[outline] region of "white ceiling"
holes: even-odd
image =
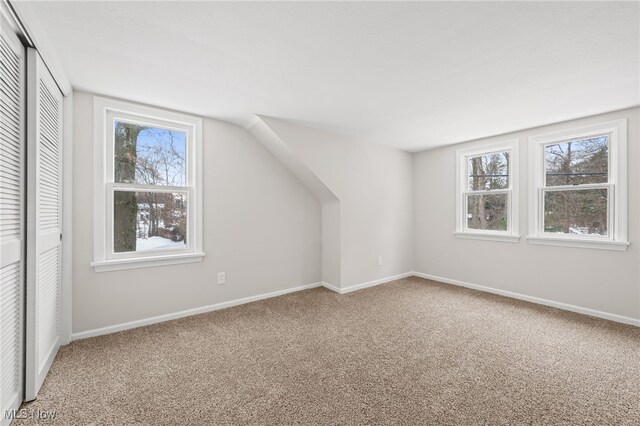
[[[235,2],[43,2],[32,5],[75,88],[222,119],[245,126],[255,113],[282,118],[410,151],[414,151],[628,107],[640,104],[640,3],[550,2],[378,2],[368,3],[300,2],[264,3]]]

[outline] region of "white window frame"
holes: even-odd
[[[94,96],[94,260],[91,264],[96,272],[120,270],[195,262],[199,262],[204,257],[202,231],[203,218],[202,211],[202,119],[188,115],[127,102]],[[114,183],[114,136],[113,129],[115,120],[132,122],[186,132],[186,187],[172,187],[146,186],[155,191],[180,192],[187,193],[188,200],[187,205],[187,247],[183,249],[172,249],[119,253],[113,252],[113,195],[115,190],[144,190],[145,185]]]
[[[529,234],[526,239],[533,244],[625,251],[629,243],[627,239],[627,119],[622,119],[532,136],[529,139],[530,176],[529,205]],[[599,188],[607,188],[609,192],[608,201],[608,236],[571,235],[544,233],[544,198],[545,186],[544,147],[550,144],[588,138],[605,134],[609,136],[609,160],[608,167],[609,179],[607,184],[569,186],[567,190]],[[557,189],[563,187],[553,187]]]
[[[456,238],[485,240],[516,243],[520,240],[519,231],[519,138],[505,141],[456,150],[456,229],[455,233]],[[495,153],[508,152],[510,156],[509,173],[509,188],[502,190],[480,191],[468,191],[468,158]],[[467,195],[472,192],[477,194],[488,193],[507,193],[507,231],[469,229],[467,226]]]

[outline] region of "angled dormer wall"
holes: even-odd
[[[310,190],[322,206],[322,281],[339,289],[341,285],[340,230],[340,200],[324,183],[280,137],[267,124],[262,118],[256,117],[255,121],[248,127],[249,132]]]
[[[343,291],[409,273],[413,268],[413,238],[412,234],[413,188],[412,155],[406,152],[365,142],[269,117],[259,116],[248,129],[260,141],[315,193],[318,182],[336,197],[333,201],[319,199],[323,206],[323,256],[340,254],[340,282],[325,281]],[[323,279],[333,275],[324,269],[331,263],[323,260]],[[327,226],[339,235],[339,239],[329,238]],[[314,176],[314,180],[309,180],[309,172]],[[382,257],[382,265],[377,261]]]

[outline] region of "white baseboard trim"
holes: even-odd
[[[342,288],[336,286],[325,282],[322,283],[322,286],[328,289],[340,294],[344,294],[363,289],[375,286],[400,279],[416,275],[414,272],[405,272],[407,273],[400,274],[379,279],[362,283],[349,286]]]
[[[616,322],[640,327],[640,319],[633,318],[582,307],[527,295],[461,281],[433,275],[417,272],[413,272],[415,276],[431,280],[495,294],[507,297],[565,310]]]
[[[463,287],[539,304],[617,322],[640,327],[640,319],[636,319],[619,315],[568,304],[475,284],[419,272],[409,272],[342,288],[326,282],[319,282],[300,286],[288,289],[242,298],[201,307],[153,317],[75,333],[71,337],[72,341],[108,334],[190,316],[227,308],[296,292],[319,287],[324,287],[339,294],[344,294],[408,277],[415,276],[431,280]]]
[[[322,286],[330,290],[340,294],[341,292],[340,288],[332,284],[326,282],[322,282]]]
[[[124,323],[80,332],[72,334],[71,339],[73,341],[103,335],[167,321],[218,310],[279,296],[291,293],[323,286],[323,282],[318,282],[296,287],[253,296],[246,297],[216,304],[176,312]]]

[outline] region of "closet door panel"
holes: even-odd
[[[0,425],[8,424],[9,420],[3,414],[18,408],[22,402],[24,379],[23,375],[24,319],[24,210],[25,206],[24,193],[25,169],[25,50],[3,15],[0,14],[0,415]]]
[[[30,400],[36,397],[60,346],[60,331],[62,208],[62,118],[63,102],[61,93],[38,53],[32,49],[27,49],[28,69],[27,77],[28,123],[28,153],[27,167],[28,171],[27,230],[27,343],[25,397]]]

